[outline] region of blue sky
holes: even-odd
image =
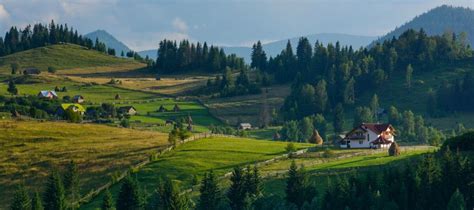
[[[67,23],[82,33],[87,33],[97,29],[104,29],[135,50],[140,50],[156,48],[158,42],[163,38],[178,40],[186,38],[195,41],[206,41],[216,44],[230,46],[248,46],[258,40],[266,42],[317,33],[342,33],[360,35],[380,36],[418,15],[430,9],[444,4],[474,8],[474,0],[319,0],[254,0],[125,0],[0,0],[0,29],[2,33],[13,25],[22,26],[38,22],[48,22],[52,19],[60,23]]]

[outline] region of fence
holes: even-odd
[[[114,184],[119,182],[130,174],[131,171],[136,171],[154,160],[164,154],[174,149],[176,145],[170,145],[161,148],[157,153],[152,155],[147,159],[133,166],[131,166],[130,170],[120,173],[120,175],[112,177],[112,180],[107,183],[96,189],[91,191],[84,196],[72,205],[78,205],[89,202],[90,200],[98,195],[105,190],[109,188]],[[236,137],[234,136],[221,134],[203,133],[198,133],[186,139],[181,141],[181,143],[185,143],[205,138],[212,137]]]

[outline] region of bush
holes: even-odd
[[[290,142],[291,143],[288,143],[285,149],[287,153],[291,153],[296,151],[297,150],[294,144]]]
[[[121,126],[125,128],[129,128],[130,127],[130,123],[128,119],[124,119],[120,122],[120,126]]]
[[[49,68],[48,66],[48,72],[53,74],[56,73],[56,68],[50,66]]]
[[[335,156],[335,152],[334,151],[330,149],[326,149],[323,153],[322,156],[325,158],[331,158]]]
[[[388,151],[390,157],[391,156],[399,156],[400,154],[400,148],[396,142],[393,142],[390,147]]]

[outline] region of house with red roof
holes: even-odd
[[[391,124],[371,123],[363,123],[356,127],[345,135],[343,139],[339,142],[341,148],[389,148],[391,144],[396,140],[394,138],[395,134],[395,130]]]

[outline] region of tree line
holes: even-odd
[[[245,68],[245,64],[243,58],[238,57],[234,54],[226,55],[223,49],[213,45],[209,46],[205,41],[202,45],[200,42],[195,43],[191,43],[187,40],[183,40],[178,43],[175,41],[167,40],[165,39],[159,43],[156,62],[154,69],[161,73],[179,73],[200,70],[204,72],[217,73],[223,72],[223,70],[227,67],[234,69],[240,70]]]

